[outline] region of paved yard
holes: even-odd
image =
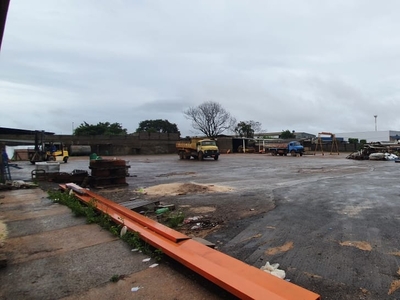
[[[400,201],[399,164],[389,161],[358,161],[346,159],[344,154],[295,157],[276,157],[258,154],[230,154],[221,156],[219,161],[209,160],[201,161],[179,160],[177,155],[136,156],[120,157],[130,161],[128,187],[111,191],[99,191],[116,202],[134,197],[151,198],[150,194],[137,196],[138,190],[162,184],[189,183],[229,187],[231,191],[211,193],[204,192],[158,195],[161,201],[175,204],[177,209],[183,211],[186,217],[197,216],[213,220],[217,225],[209,230],[194,229],[189,233],[194,236],[199,235],[216,244],[219,250],[257,267],[264,265],[267,261],[280,264],[280,268],[286,271],[286,278],[296,284],[320,294],[323,299],[400,299]],[[69,172],[75,169],[86,169],[89,163],[87,158],[71,158],[67,164],[61,166],[61,171]],[[35,167],[22,162],[24,170],[11,170],[15,179],[29,178],[30,170]]]

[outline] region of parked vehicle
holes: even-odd
[[[67,163],[69,157],[69,153],[66,147],[62,143],[58,142],[52,143],[44,143],[36,149],[28,149],[28,156],[31,163],[34,164],[37,162],[48,161],[61,161]]]
[[[67,149],[63,143],[59,142],[44,142],[44,133],[37,131],[35,134],[35,149],[28,149],[28,157],[31,163],[34,164],[37,162],[50,161],[62,161],[65,163],[67,163],[69,157],[69,153]]]
[[[266,145],[266,147],[272,155],[276,155],[285,156],[290,153],[293,157],[298,155],[302,156],[304,152],[304,147],[297,141],[291,141],[285,143],[285,142],[273,144]]]
[[[219,150],[215,140],[209,139],[193,138],[188,141],[184,141],[176,142],[176,148],[180,159],[189,159],[192,157],[195,159],[202,160],[205,158],[214,158],[214,160],[218,160],[219,156]]]

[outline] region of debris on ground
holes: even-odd
[[[279,264],[277,263],[272,264],[272,265],[267,261],[265,265],[260,267],[260,269],[277,277],[283,279],[285,278],[286,274],[284,270],[279,269]]]
[[[127,226],[123,226],[120,232],[120,237],[123,237],[127,232]]]
[[[373,153],[369,155],[369,159],[372,160],[377,160],[392,161],[398,159],[398,156],[394,154],[388,153]]]
[[[217,226],[218,224],[218,222],[211,220],[207,215],[205,216],[197,216],[189,217],[183,220],[183,224],[187,226],[190,230],[209,229]]]
[[[233,188],[224,186],[219,186],[211,184],[200,184],[191,182],[193,183],[180,183],[162,184],[150,187],[144,189],[144,193],[150,196],[173,196],[191,194],[208,193],[229,192],[233,191]]]
[[[364,144],[362,148],[358,151],[353,152],[346,157],[347,159],[366,160],[395,160],[399,157],[393,153],[398,153],[399,148],[400,144],[386,144],[378,142],[376,143],[372,143]]]
[[[0,190],[21,189],[26,188],[34,188],[38,187],[38,185],[32,182],[26,182],[22,180],[14,180],[12,181],[6,181],[6,183],[4,184],[0,184]]]

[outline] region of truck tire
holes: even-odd
[[[68,158],[70,157],[66,156],[63,158],[64,163],[67,163],[68,162]]]
[[[293,150],[291,150],[290,154],[291,152],[291,156],[296,156],[296,152]]]
[[[184,155],[182,151],[180,152],[179,153],[179,157],[182,161],[184,159]]]
[[[204,152],[199,152],[198,159],[200,161],[204,160],[203,153]]]
[[[214,158],[214,160],[218,160],[219,156],[217,155],[215,155]]]

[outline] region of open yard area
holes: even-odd
[[[133,199],[157,199],[163,203],[175,205],[175,211],[181,211],[185,217],[185,223],[177,229],[189,235],[202,237],[215,244],[219,250],[260,269],[267,262],[280,264],[280,268],[286,271],[286,280],[318,293],[325,299],[400,299],[400,201],[399,164],[392,161],[360,161],[345,159],[346,155],[321,155],[297,157],[278,157],[261,154],[225,154],[218,160],[179,160],[178,155],[132,156],[119,158],[129,161],[130,166],[127,186],[109,189],[100,189],[96,192],[118,203]],[[61,172],[70,172],[76,169],[88,169],[89,158],[71,157],[67,164],[61,164]],[[30,179],[30,173],[35,167],[26,162],[18,162],[24,169],[12,171],[13,179]]]

